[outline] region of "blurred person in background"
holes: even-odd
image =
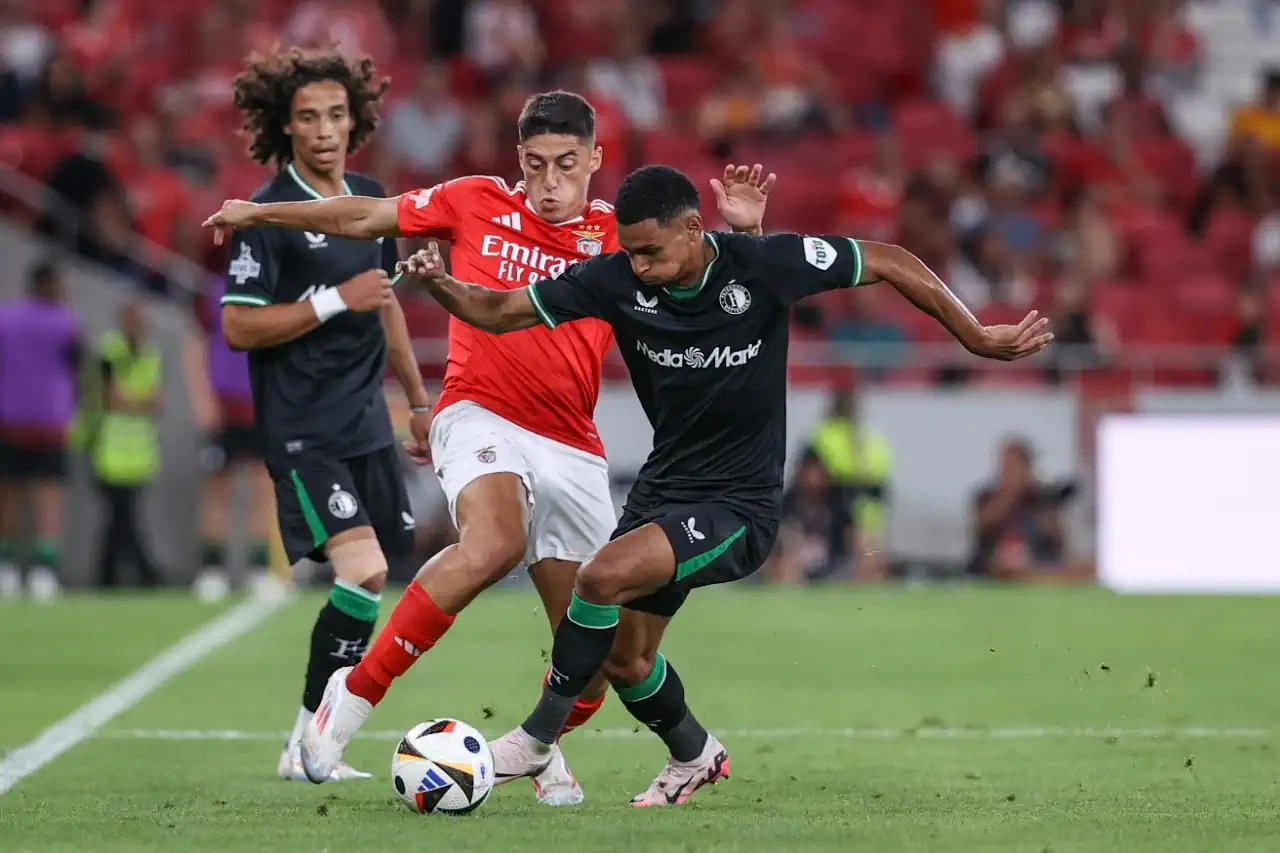
[[[1263,83],[1261,95],[1255,104],[1238,107],[1233,114],[1230,127],[1230,136],[1234,139],[1243,136],[1251,136],[1261,142],[1263,146],[1272,150],[1280,149],[1280,66],[1272,66],[1263,73]]]
[[[762,571],[765,578],[773,582],[788,584],[802,583],[811,580],[845,578],[852,576],[854,561],[850,553],[852,523],[847,502],[832,499],[832,482],[817,453],[807,449],[790,485],[783,497],[782,520],[774,550]]]
[[[1083,580],[1092,575],[1087,566],[1068,562],[1061,507],[1074,493],[1074,484],[1051,485],[1040,482],[1035,475],[1033,454],[1028,442],[1012,437],[1001,444],[999,452],[999,470],[995,482],[982,488],[975,497],[972,514],[973,550],[968,572],[975,576],[1008,581]]]
[[[975,111],[979,84],[984,75],[996,68],[1005,57],[1005,3],[1001,0],[979,0],[976,4],[979,13],[971,20],[956,20],[956,26],[942,36],[936,56],[934,74],[936,87],[939,93],[961,117],[970,118]]]
[[[1265,334],[1266,309],[1265,290],[1259,287],[1246,285],[1240,289],[1237,296],[1236,315],[1236,327],[1230,342],[1231,350],[1220,368],[1220,381],[1224,386],[1237,387],[1263,384],[1267,380],[1268,369]]]
[[[1117,64],[1121,74],[1122,84],[1121,92],[1105,106],[1105,114],[1118,111],[1124,114],[1135,138],[1155,138],[1167,136],[1171,130],[1164,106],[1150,91],[1153,87],[1148,84],[1148,67],[1147,56],[1138,45],[1129,42],[1121,51]]]
[[[1058,345],[1052,356],[1054,366],[1050,368],[1047,375],[1053,383],[1061,382],[1064,374],[1099,366],[1107,361],[1114,352],[1117,339],[1114,324],[1107,318],[1094,317],[1089,307],[1090,283],[1082,269],[1075,267],[1065,271],[1057,286],[1054,321]]]
[[[29,592],[42,600],[57,595],[63,525],[63,503],[67,472],[67,442],[75,408],[81,349],[80,327],[76,318],[66,304],[61,270],[50,260],[38,264],[29,275],[28,297],[0,306],[0,598],[16,595],[21,587],[18,544],[25,530],[25,509],[33,513],[34,546],[25,553]]]
[[[98,582],[104,587],[113,587],[119,582],[121,565],[132,562],[142,586],[152,587],[161,584],[163,575],[154,561],[140,529],[138,506],[145,488],[155,480],[161,466],[157,422],[161,407],[162,364],[159,347],[150,338],[143,302],[130,299],[121,309],[119,328],[102,334],[96,354],[101,377],[99,409],[90,422],[87,446],[96,483],[105,503],[107,518],[98,553]]]
[[[895,234],[895,221],[902,202],[906,179],[900,148],[893,134],[882,133],[877,138],[872,162],[863,166],[847,169],[841,179],[838,197],[837,229],[846,233],[857,233],[868,239],[885,242],[891,241]]]
[[[458,152],[466,130],[466,118],[462,108],[452,95],[447,66],[440,62],[426,62],[419,67],[409,94],[392,101],[388,109],[382,150],[394,156],[401,165],[413,173],[415,182],[428,186],[443,179]]]
[[[247,352],[231,350],[222,332],[219,304],[226,292],[226,276],[211,277],[202,298],[197,301],[197,320],[201,334],[190,338],[186,355],[187,381],[193,400],[197,423],[202,427],[207,441],[200,458],[206,475],[201,503],[201,568],[207,578],[227,579],[235,488],[237,481],[247,481],[250,492],[247,515],[249,541],[248,568],[253,575],[266,572],[269,563],[268,544],[275,513],[273,486],[263,463],[263,450],[255,419]]]
[[[465,27],[466,55],[490,80],[506,75],[523,79],[535,77],[542,64],[545,51],[535,12],[525,0],[471,0],[466,9]]]
[[[596,102],[596,95],[620,105],[631,125],[638,130],[651,130],[662,126],[665,109],[665,93],[661,73],[655,61],[645,54],[644,35],[636,20],[614,31],[611,55],[589,61],[586,75],[588,88]]]
[[[893,465],[892,450],[883,435],[859,420],[856,394],[850,389],[841,389],[835,393],[828,416],[815,427],[810,439],[811,451],[829,477],[829,499],[833,505],[830,518],[837,520],[847,516],[853,528],[848,543],[840,545],[842,552],[849,555],[852,562],[852,576],[862,580],[881,580],[888,570],[884,549],[890,481]]]
[[[346,57],[353,60],[366,56],[385,66],[395,54],[395,37],[378,3],[365,0],[306,0],[297,5],[282,32],[284,44],[325,49],[334,45]],[[237,51],[229,55],[241,56]]]

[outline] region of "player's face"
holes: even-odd
[[[661,227],[655,218],[634,224],[617,226],[620,246],[628,253],[634,273],[645,285],[660,286],[675,284],[692,285],[702,273],[702,254],[703,228],[699,214],[686,214]]]
[[[285,131],[292,137],[294,159],[300,161],[313,171],[323,174],[333,171],[341,165],[347,151],[350,134],[354,124],[346,88],[336,81],[320,81],[301,87],[293,97],[290,122]]]
[[[571,135],[543,134],[526,140],[518,146],[521,167],[528,197],[538,215],[549,222],[558,223],[582,215],[586,207],[590,176],[601,167],[602,151],[592,140],[583,140]]]

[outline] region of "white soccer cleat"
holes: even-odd
[[[519,778],[540,776],[551,764],[557,751],[550,745],[541,743],[526,732],[520,726],[500,738],[489,743],[494,762],[494,778],[497,786]]]
[[[580,785],[568,767],[560,747],[556,744],[552,749],[552,760],[543,771],[532,779],[538,804],[554,806],[568,806],[580,804],[584,799],[584,794]]]
[[[726,748],[713,736],[708,736],[707,744],[697,759],[686,763],[671,759],[647,790],[637,795],[630,803],[634,807],[667,806],[682,805],[701,787],[730,777],[730,760]]]
[[[0,599],[18,598],[22,593],[23,581],[22,575],[17,566],[8,561],[0,561]]]
[[[30,597],[37,602],[49,602],[54,600],[61,594],[61,586],[56,573],[50,568],[46,566],[34,566],[29,571],[27,577],[27,590]]]
[[[300,743],[300,757],[305,776],[312,782],[318,784],[332,780],[340,765],[343,754],[350,741],[367,719],[372,707],[370,702],[351,693],[346,686],[346,679],[353,667],[345,667],[335,671],[328,681],[322,700],[314,716],[304,730]]]
[[[309,781],[304,771],[298,745],[294,744],[290,747],[286,747],[282,752],[278,763],[277,774],[280,778],[289,781]],[[359,779],[372,778],[372,774],[358,770],[341,761],[326,780],[332,782]]]

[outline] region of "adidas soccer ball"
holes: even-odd
[[[453,814],[465,814],[477,808],[485,801],[493,787],[493,758],[486,740],[478,731],[466,723],[451,718],[426,721],[414,727],[400,741],[392,760],[392,780],[398,794],[408,807],[419,813],[443,812]]]

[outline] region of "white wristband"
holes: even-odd
[[[335,316],[349,309],[336,288],[326,288],[316,292],[309,300],[316,315],[320,322],[324,323]]]

